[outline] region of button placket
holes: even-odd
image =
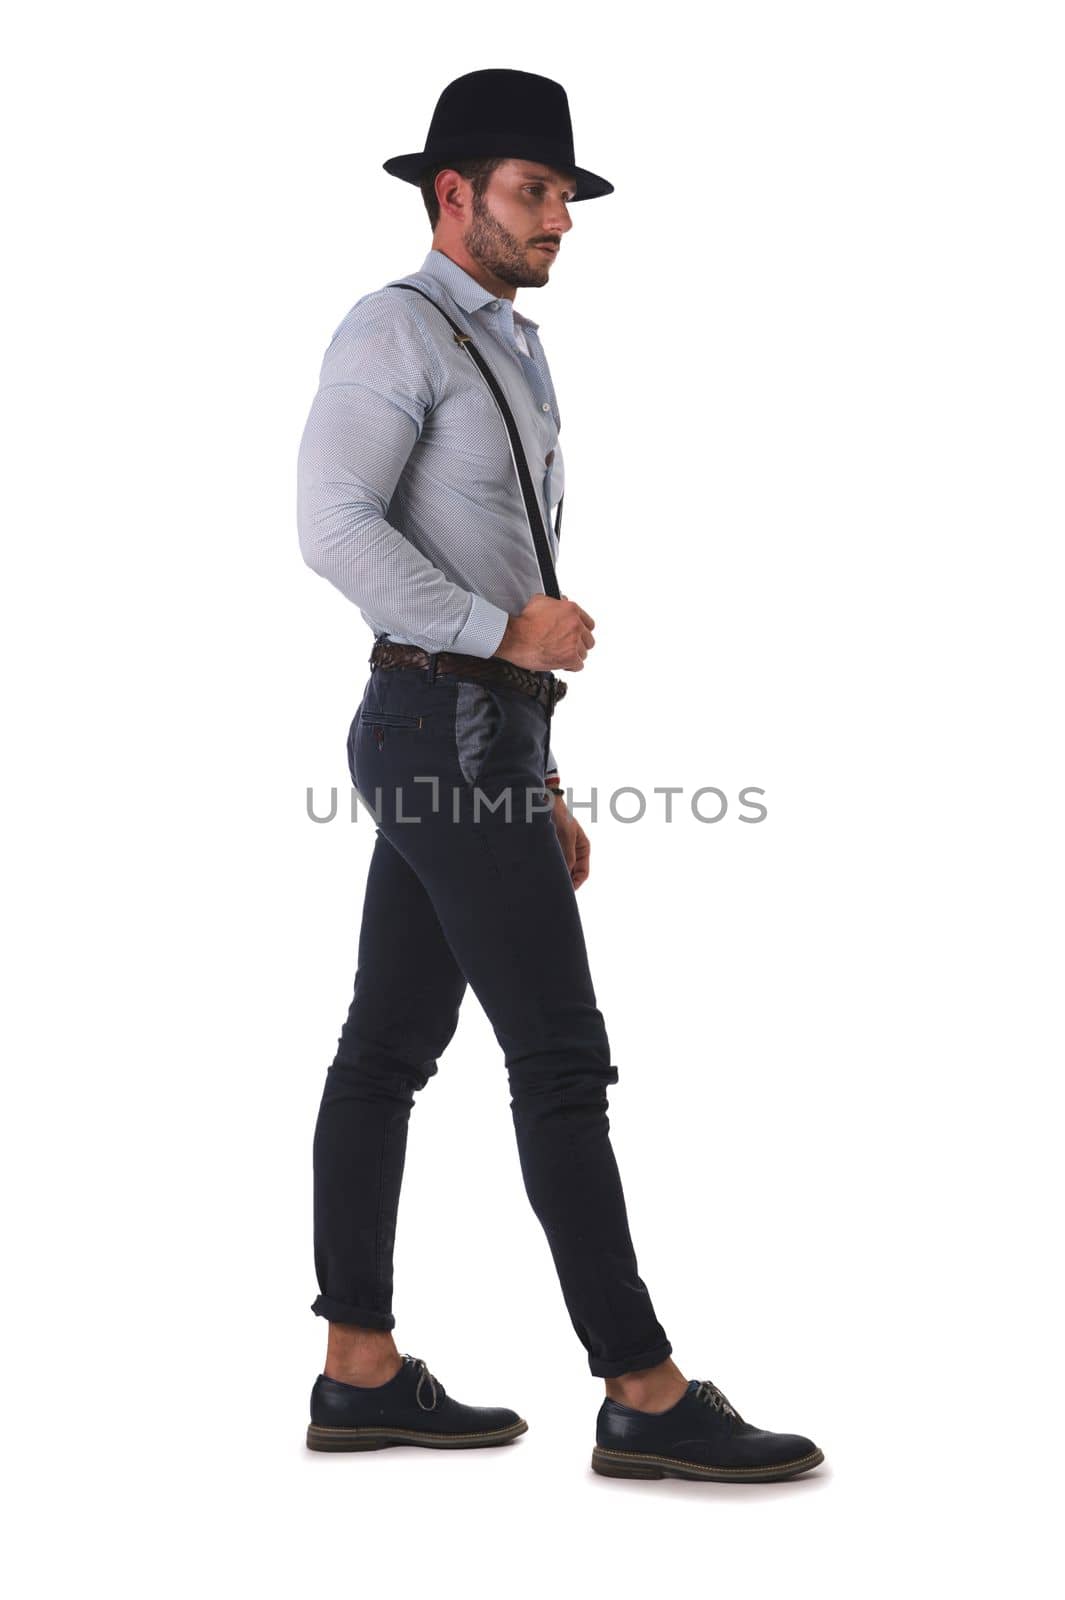
[[[521,351],[515,336],[516,324],[505,316],[492,324],[492,332],[518,361],[523,373],[526,387],[534,406],[531,416],[531,424],[539,438],[540,447],[538,458],[544,462],[544,470],[540,475],[540,497],[552,554],[557,554],[550,506],[552,459],[558,436],[550,396],[550,387],[541,365],[540,347],[527,330],[523,330],[530,353]],[[485,303],[484,309],[491,312],[500,311],[505,312],[508,302],[499,300]]]

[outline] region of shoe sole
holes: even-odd
[[[730,1468],[705,1467],[676,1458],[643,1453],[616,1451],[596,1446],[593,1450],[591,1463],[593,1470],[602,1475],[617,1478],[658,1479],[668,1477],[725,1482],[771,1482],[789,1479],[812,1469],[824,1461],[823,1451],[819,1449],[800,1458],[771,1466]]]
[[[394,1445],[413,1445],[442,1449],[474,1448],[506,1444],[527,1430],[528,1425],[524,1418],[502,1429],[458,1434],[435,1433],[419,1430],[373,1428],[340,1428],[309,1425],[306,1438],[307,1449],[328,1452],[342,1452],[374,1450]]]

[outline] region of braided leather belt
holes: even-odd
[[[455,652],[429,652],[419,647],[386,640],[377,640],[368,661],[371,666],[387,669],[409,667],[427,668],[434,661],[436,673],[500,684],[525,692],[550,710],[567,693],[568,685],[549,672],[543,673],[524,668],[501,657],[484,658]]]

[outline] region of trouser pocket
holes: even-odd
[[[423,716],[406,713],[399,713],[374,710],[362,710],[361,715],[361,720],[365,725],[370,726],[421,728],[424,721]]]
[[[456,686],[455,727],[456,756],[463,779],[469,785],[475,785],[482,775],[490,752],[501,732],[504,720],[504,711],[497,696],[484,683],[459,681]]]

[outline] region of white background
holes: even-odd
[[[16,1472],[16,1593],[52,1593],[95,1577],[114,1595],[354,1593],[852,1595],[1051,1593],[1061,1444],[1052,1211],[1060,1134],[1049,1105],[1060,1069],[1060,585],[1063,328],[1061,10],[1033,4],[661,4],[641,16],[546,3],[519,11],[226,3],[36,8],[8,28],[3,90],[6,166],[4,667],[6,776],[5,1446]],[[437,94],[454,76],[507,65],[560,78],[569,92],[578,161],[614,181],[614,195],[580,204],[550,285],[516,302],[539,322],[560,398],[567,477],[560,580],[597,620],[597,647],[555,717],[555,754],[577,797],[627,784],[765,788],[765,823],[663,821],[660,800],[630,826],[600,814],[580,906],[616,1064],[610,1119],[641,1269],[685,1375],[715,1379],[750,1421],[813,1436],[828,1459],[813,1476],[772,1488],[607,1481],[589,1471],[601,1381],[590,1377],[519,1174],[501,1055],[474,997],[412,1119],[396,1256],[396,1338],[462,1399],[519,1408],[530,1431],[505,1451],[313,1457],[302,1441],[326,1329],[312,1314],[311,1138],[322,1082],[347,1008],[372,826],[308,821],[305,790],[349,792],[344,747],[372,639],[355,608],[301,562],[295,528],[295,453],[330,334],[357,297],[420,264],[432,240],[418,192],[381,171],[389,155],[421,149]]]

